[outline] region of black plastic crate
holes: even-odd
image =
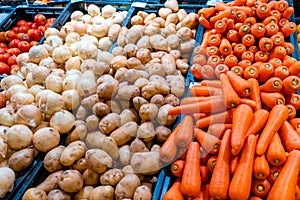
[[[12,11],[13,13],[13,11],[15,8],[8,6],[1,6],[0,11],[0,24]]]

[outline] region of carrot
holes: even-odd
[[[199,10],[197,14],[198,14],[198,18],[203,17],[207,19],[213,15],[214,13],[215,15],[215,9],[214,7],[210,7],[208,8],[203,8]]]
[[[196,142],[192,142],[189,146],[187,152],[185,166],[182,177],[180,191],[181,189],[182,194],[183,194],[188,197],[196,197],[201,191],[201,185],[200,164],[200,156],[199,158],[200,152],[200,147],[198,143]]]
[[[261,109],[261,105],[260,90],[259,84],[257,80],[253,78],[249,78],[251,79],[248,79],[248,81],[250,85],[251,90],[250,99],[256,102],[257,108],[260,109]]]
[[[289,76],[289,69],[285,66],[280,66],[274,69],[274,71],[273,76],[276,77],[281,78],[279,79],[283,80],[287,77]]]
[[[223,2],[217,2],[215,6],[215,9],[218,11],[223,11],[227,9],[229,7]]]
[[[282,94],[283,93],[285,95],[290,95],[300,90],[300,78],[297,76],[291,75],[287,77],[283,80]]]
[[[178,159],[183,160],[187,159],[186,158],[187,148],[184,148],[178,147],[178,150],[177,155]]]
[[[283,86],[283,83],[281,79],[277,77],[273,77],[269,79],[264,83],[264,84],[260,86],[260,91],[263,92],[280,92]]]
[[[246,51],[246,46],[243,44],[237,44],[234,48],[233,52],[236,57],[239,58],[240,58],[243,52]]]
[[[284,122],[288,117],[288,110],[286,106],[282,105],[275,105],[270,112],[268,120],[263,130],[260,135],[257,143],[256,152],[257,155],[263,155],[265,152],[274,135],[280,128]]]
[[[252,196],[247,200],[264,200],[261,198],[256,196]]]
[[[295,200],[300,200],[300,190],[298,185],[297,184],[296,189]]]
[[[278,177],[280,172],[282,168],[282,166],[270,166],[270,173],[268,177],[267,178],[268,181],[273,184]]]
[[[269,163],[274,166],[280,166],[284,164],[286,160],[286,156],[284,147],[283,146],[282,142],[278,134],[279,133],[275,133],[273,137],[267,150],[266,157]]]
[[[225,21],[223,20],[225,19],[220,19],[216,21],[214,25],[214,27],[216,31],[216,32],[221,34],[226,32],[227,28],[227,25]]]
[[[292,75],[299,76],[300,74],[300,61],[298,61],[294,63],[287,69],[289,70],[289,74]]]
[[[221,39],[219,34],[214,34],[210,36],[209,39],[208,45],[213,46],[219,46],[221,42]]]
[[[264,19],[262,23],[266,26],[268,24],[273,23],[277,24],[279,20],[274,16],[272,15],[270,16],[268,16],[268,17]]]
[[[294,129],[295,129],[299,136],[300,132],[300,118],[294,118],[289,121],[289,122]]]
[[[232,128],[232,124],[226,123],[221,123],[217,124],[213,124],[209,125],[207,132],[207,133],[212,135],[220,139],[222,138],[224,134],[227,129],[231,129]]]
[[[227,30],[234,30],[235,26],[234,21],[234,19],[228,19],[227,22]]]
[[[210,47],[206,47],[206,52],[208,55],[209,56],[216,55],[220,55],[220,52],[217,46],[208,46]]]
[[[284,42],[283,45],[284,49],[285,48],[288,55],[292,54],[294,52],[294,48],[293,44],[288,42]]]
[[[255,78],[255,79],[259,76],[259,72],[258,72],[257,68],[256,68],[253,66],[248,66],[250,67],[246,67],[244,70],[244,74],[243,75],[246,80],[250,79],[251,78]]]
[[[272,40],[275,47],[278,46],[282,46],[284,42],[284,36],[282,34],[276,33],[278,34],[273,34],[275,35],[271,36],[271,40]]]
[[[300,109],[300,95],[295,93],[294,93],[290,95],[286,98],[286,101],[287,103],[292,105],[294,106],[296,110]]]
[[[232,111],[230,110],[231,111],[227,111],[215,114],[210,115],[201,119],[196,122],[196,127],[199,128],[206,128],[210,126],[210,124],[223,123],[231,123],[232,121]]]
[[[218,79],[220,76],[220,74],[227,74],[225,73],[229,71],[229,67],[227,65],[223,64],[218,64],[220,65],[216,66],[215,70],[215,74]]]
[[[269,63],[264,63],[261,65],[259,65],[258,70],[259,75],[258,76],[258,81],[260,82],[264,82],[266,81],[273,75],[274,71],[274,67]]]
[[[231,6],[241,6],[245,4],[247,0],[237,0],[230,2],[232,3]]]
[[[256,14],[260,19],[264,19],[269,16],[271,15],[270,8],[269,9],[268,4],[264,3],[259,3],[256,9]]]
[[[229,79],[225,74],[221,74],[220,77],[221,82],[223,87],[222,88],[223,93],[224,105],[226,105],[227,108],[233,108],[238,106],[239,102],[239,97],[233,87],[229,80]]]
[[[193,138],[193,119],[191,116],[187,115],[184,116],[175,138],[174,140],[175,142],[178,146],[183,148],[186,147],[192,142]]]
[[[224,37],[221,41],[219,48],[220,52],[223,56],[227,56],[232,53],[232,46],[229,41],[225,38]]]
[[[266,155],[261,155],[263,156],[255,156],[253,170],[253,176],[257,179],[266,179],[270,172],[270,168],[267,160],[265,156]]]
[[[208,65],[204,65],[204,67],[203,65],[200,71],[201,76],[205,79],[209,79],[210,80],[215,79],[214,68],[212,66]]]
[[[246,5],[246,6],[251,7],[255,5],[256,1],[257,0],[247,0]]]
[[[269,56],[270,60],[272,58],[276,58],[283,59],[284,57],[285,55],[286,57],[287,52],[286,54],[286,49],[282,46],[277,46],[273,48],[270,55]]]
[[[204,50],[208,45],[208,43],[210,35],[214,34],[211,32],[213,31],[210,31],[206,30],[203,34],[202,41],[200,47],[202,47]]]
[[[265,36],[270,37],[278,33],[279,30],[279,26],[275,23],[270,23],[266,25],[265,28],[266,29]]]
[[[212,29],[213,27],[211,23],[204,17],[199,17],[198,20],[201,25],[205,28],[208,29]]]
[[[181,184],[179,180],[175,181],[173,185],[171,187],[165,194],[163,198],[163,200],[184,200],[184,196],[182,194],[180,190],[181,186]]]
[[[199,45],[200,46],[196,46],[193,51],[193,54],[196,55],[206,55],[205,48],[203,48],[203,47]]]
[[[233,112],[232,127],[232,131],[231,144],[232,148],[231,149],[231,153],[234,155],[236,155],[241,151],[244,144],[244,143],[246,132],[250,124],[253,117],[253,113],[252,109],[248,105],[242,104],[237,107],[237,109]]]
[[[257,134],[265,125],[267,121],[269,116],[269,112],[266,110],[262,109],[258,109],[258,110],[254,112],[253,117],[251,123],[251,127],[250,125],[246,133],[246,137],[253,134]]]
[[[276,17],[279,22],[280,25],[281,15],[281,13],[277,10],[271,10],[270,12],[271,16],[272,16]]]
[[[216,162],[217,158],[217,156],[211,156],[208,160],[207,162],[207,166],[210,172],[213,172]]]
[[[224,61],[224,64],[228,66],[230,68],[237,65],[238,63],[238,58],[234,55],[230,55],[226,56],[226,57]]]
[[[230,173],[229,169],[230,159],[230,153],[231,143],[230,145],[231,137],[231,130],[227,130],[224,134],[223,138],[222,139],[219,152],[215,166],[212,175],[210,183],[209,192],[212,197],[219,199],[227,199],[228,197],[228,190],[230,182]]]
[[[177,160],[173,162],[171,166],[171,171],[174,176],[178,177],[182,177],[183,172],[185,165],[185,161],[183,160]]]
[[[265,26],[263,23],[256,23],[249,29],[251,30],[251,34],[256,38],[260,38],[264,36],[266,31]]]
[[[213,101],[215,99],[220,97],[216,96],[193,96],[191,97],[186,97],[182,99],[181,104],[181,105],[192,104],[203,101],[207,101],[209,100]]]
[[[283,65],[289,68],[298,61],[294,58],[288,55],[287,55],[283,58],[282,65]]]
[[[238,95],[243,97],[247,97],[251,95],[251,90],[249,82],[237,75],[233,72],[232,71],[228,71],[226,74],[231,84]]]
[[[251,27],[257,23],[256,18],[254,17],[248,17],[244,20],[244,24],[249,26],[250,27]]]
[[[251,109],[255,110],[254,111],[258,110],[258,108],[256,102],[252,100],[245,98],[240,98],[240,104],[244,104],[249,106],[250,108],[251,106]]]
[[[259,50],[257,46],[255,45],[251,46],[248,48],[248,51],[254,53],[252,54],[256,54]]]
[[[233,18],[231,19],[235,18],[236,14],[235,10],[230,8],[228,8],[225,10],[220,12],[216,15],[212,17],[211,17],[209,21],[212,23],[214,23],[218,20],[225,18],[229,18],[227,19]]]
[[[249,135],[246,140],[244,147],[241,154],[240,159],[234,174],[231,181],[229,189],[229,197],[232,199],[246,199],[249,197],[251,188],[251,183],[253,167],[254,157],[255,153],[255,149],[257,141],[257,137],[253,135]]]
[[[236,13],[236,22],[242,22],[243,23],[247,17],[247,14],[243,11],[241,10],[237,10]]]
[[[273,65],[273,66],[276,70],[276,68],[283,65],[282,62],[279,58],[273,58],[268,61],[268,62]]]
[[[194,113],[193,115],[194,121],[196,121],[205,117],[207,117],[207,114],[205,113]]]
[[[255,61],[254,60],[254,54],[252,52],[248,51],[247,51],[243,53],[241,57],[242,60],[249,60],[251,62]]]
[[[201,54],[197,54],[199,55],[194,55],[194,56],[192,60],[193,64],[197,64],[201,66],[206,65],[206,56],[205,56]]]
[[[210,176],[210,172],[207,166],[205,165],[201,165],[200,163],[200,169],[201,179],[201,183],[202,183],[208,180]]]
[[[233,175],[235,171],[238,164],[239,158],[239,156],[233,156],[231,153],[230,166],[229,164],[230,171],[230,175]]]
[[[300,148],[300,135],[298,135],[296,131],[291,125],[289,122],[285,121],[279,130],[279,135],[282,140],[283,145],[286,151],[289,152],[290,152],[295,149],[299,150]]]
[[[221,141],[216,137],[207,133],[200,129],[196,128],[194,128],[195,138],[201,145],[201,146],[204,150],[205,151],[211,154],[216,154],[218,153]]]
[[[277,1],[274,5],[274,8],[280,12],[283,13],[288,7],[289,6],[287,1],[281,0]]]
[[[194,77],[195,78],[199,80],[201,80],[203,78],[200,72],[202,67],[202,66],[198,64],[194,64],[190,67],[190,71]]]
[[[237,11],[241,11],[245,12],[247,16],[251,17],[252,15],[251,16],[252,12],[251,8],[250,8],[246,6],[233,6],[230,8],[237,10]]]
[[[208,160],[212,157],[212,155],[204,151],[202,147],[200,147],[200,163],[203,164],[207,165]]]
[[[181,126],[181,123],[179,123],[175,129],[172,132],[162,146],[160,150],[160,157],[163,162],[167,163],[171,162],[175,158],[177,150],[177,145],[176,147],[175,139],[177,136],[179,130]]]
[[[270,52],[273,47],[273,42],[270,38],[264,37],[262,37],[259,41],[259,47],[261,51]]]
[[[267,62],[268,58],[268,54],[267,53],[262,51],[259,51],[255,53],[254,57],[254,61],[257,62]]]
[[[278,199],[282,198],[283,197],[286,199],[295,199],[296,188],[298,175],[299,174],[300,158],[300,151],[296,150],[294,150],[290,152],[287,160],[280,173],[278,177],[275,181],[268,195],[267,200]]]
[[[276,105],[284,105],[285,103],[285,99],[283,95],[281,93],[275,92],[270,93],[266,92],[261,92],[261,98],[262,102],[265,106],[269,108],[272,108]]]
[[[283,12],[282,17],[283,18],[289,19],[292,15],[294,12],[294,8],[293,7],[289,7]]]
[[[286,105],[288,108],[289,113],[288,120],[289,120],[295,117],[297,113],[295,112],[297,112],[294,106],[290,104],[286,104]]]
[[[202,86],[206,86],[218,88],[222,88],[222,86],[220,80],[204,80],[202,81],[201,81],[200,85]]]
[[[238,30],[240,38],[241,37],[243,37],[245,35],[250,33],[251,31],[251,29],[249,25],[242,24],[239,28]]]
[[[243,72],[244,74],[243,69],[243,68],[239,66],[235,66],[230,69],[232,71],[239,76],[243,76]]]
[[[219,88],[218,88],[207,86],[203,86],[195,85],[197,86],[193,86],[190,90],[190,94],[191,96],[204,97],[214,96],[221,95],[219,94],[223,91]]]
[[[212,55],[208,57],[207,61],[207,65],[209,65],[213,67],[214,68],[218,65],[223,63],[221,57],[217,55]]]
[[[252,182],[251,191],[253,194],[259,197],[263,197],[267,196],[268,192],[270,191],[271,185],[267,179],[261,180],[254,179]]]
[[[196,197],[192,198],[192,200],[209,200],[211,199],[209,193],[209,182],[206,183],[205,183],[201,186],[201,190],[200,194]]]

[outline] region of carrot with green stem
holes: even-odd
[[[182,177],[183,172],[185,165],[185,161],[183,160],[177,160],[173,162],[171,166],[171,173],[175,176],[180,178],[181,177]]]
[[[201,54],[197,54],[196,56],[195,54],[192,60],[193,64],[197,64],[202,65],[200,66],[206,65],[206,56]]]
[[[273,184],[278,177],[282,168],[282,166],[270,166],[270,173],[268,177],[267,178],[268,181]]]
[[[255,55],[259,50],[257,46],[255,45],[251,46],[248,48],[248,51],[253,53]]]
[[[225,104],[227,108],[234,108],[238,106],[239,104],[239,98],[238,94],[237,94],[229,80],[228,76],[224,74],[221,74],[220,76],[220,80],[222,84],[222,88],[224,101],[224,106]]]
[[[210,183],[209,192],[212,197],[219,199],[227,199],[228,197],[228,192],[230,181],[230,172],[229,168],[230,160],[231,153],[230,155],[231,142],[230,144],[231,138],[231,130],[227,130],[224,134],[221,143],[218,156],[217,159],[212,175]]]
[[[235,66],[231,68],[230,71],[232,71],[239,76],[243,76],[243,74],[244,72],[242,67],[238,66]]]
[[[219,113],[212,114],[208,116],[198,120],[196,123],[196,127],[201,129],[202,127],[203,129],[208,127],[212,124],[221,123],[231,123],[232,121],[232,115],[233,111],[231,110],[227,110],[227,111]]]
[[[289,122],[285,121],[279,130],[279,135],[282,140],[283,145],[286,151],[289,152],[290,152],[295,149],[300,150],[300,135],[298,135],[296,131]]]
[[[263,197],[262,198],[267,196],[267,195],[270,190],[271,186],[270,182],[266,179],[260,180],[255,179],[253,180],[252,181],[251,192],[255,195],[259,197]]]
[[[196,128],[194,128],[195,138],[201,145],[202,148],[207,152],[211,154],[217,154],[219,151],[221,141],[216,137],[207,133],[200,129]]]
[[[232,129],[232,124],[228,123],[216,123],[218,124],[213,124],[209,125],[207,132],[207,133],[212,135],[220,139],[222,139],[223,136],[226,130],[231,129]]]
[[[196,197],[201,191],[201,184],[200,163],[200,156],[199,158],[200,152],[200,147],[198,143],[196,142],[192,142],[189,146],[187,152],[185,166],[182,177],[180,190],[184,196],[191,197]]]
[[[272,50],[273,46],[274,45],[272,40],[271,39],[266,37],[262,37],[261,39],[260,37],[259,43],[260,44],[258,44],[261,51],[263,51],[268,52]]]
[[[286,10],[289,6],[288,2],[284,0],[281,0],[277,1],[274,5],[274,9],[275,9],[282,13]]]
[[[263,92],[280,92],[283,86],[283,83],[281,79],[277,77],[273,77],[269,79],[264,83],[264,84],[260,86],[260,91]]]
[[[270,37],[278,33],[279,31],[279,26],[275,23],[270,23],[265,26],[266,29],[265,36]]]
[[[286,106],[282,105],[275,105],[270,112],[268,120],[265,126],[258,139],[258,140],[256,148],[256,154],[259,155],[263,155],[266,151],[275,133],[277,132],[288,117],[288,110]]]
[[[253,112],[250,106],[244,104],[240,104],[233,113],[232,126],[231,148],[231,152],[233,155],[237,155],[242,149],[244,145],[245,138],[246,132],[250,124],[253,117]]]
[[[253,117],[251,123],[251,127],[250,125],[246,133],[246,137],[250,135],[259,133],[259,131],[261,131],[265,125],[267,121],[269,116],[269,112],[266,110],[262,109],[258,109],[258,110],[254,112]]]
[[[270,143],[266,153],[266,157],[269,163],[274,166],[280,166],[284,164],[286,160],[286,155],[285,150],[283,146],[282,142],[278,134],[279,133],[275,133]]]
[[[252,25],[250,29],[252,35],[256,38],[260,38],[264,36],[266,31],[265,26],[263,23],[256,23]]]
[[[297,29],[297,25],[293,22],[287,22],[286,24],[281,27],[280,31],[283,33],[284,37],[287,37],[293,34]]]
[[[295,48],[294,50],[294,45],[293,44],[288,42],[284,42],[283,45],[283,46],[286,50],[287,54],[290,55],[294,52]]]
[[[247,15],[244,11],[240,10],[237,10],[236,13],[236,21],[238,22],[242,22],[243,23],[247,17]]]
[[[246,67],[244,70],[244,74],[243,75],[246,80],[251,79],[249,78],[254,78],[254,79],[258,78],[259,74],[258,70],[257,68],[253,66],[248,66],[250,67]]]
[[[257,137],[253,135],[249,135],[246,140],[244,147],[241,153],[240,159],[234,174],[231,181],[229,188],[229,197],[232,199],[246,199],[250,196],[251,184],[253,168],[254,157],[255,153],[255,149],[257,141]],[[242,185],[243,189],[241,191],[241,187]]]
[[[288,120],[292,119],[296,116],[297,112],[294,106],[290,104],[286,104],[287,107],[289,112],[288,119]]]
[[[208,57],[207,61],[207,65],[208,65],[214,68],[218,65],[223,63],[223,62],[220,56],[216,55],[212,55]]]
[[[216,31],[216,32],[221,34],[226,32],[227,28],[227,25],[225,21],[223,20],[225,19],[220,19],[216,21],[214,25],[214,27]]]
[[[270,16],[268,16],[268,17],[264,19],[262,23],[266,26],[268,24],[273,23],[277,24],[279,20],[274,16],[272,15]]]
[[[244,20],[244,24],[249,26],[250,27],[251,27],[257,23],[257,21],[255,17],[248,17]]]
[[[243,24],[239,27],[238,31],[239,33],[239,35],[241,38],[245,35],[250,33],[251,31],[251,27],[249,25]]]
[[[280,173],[278,177],[275,181],[268,195],[267,200],[279,199],[283,197],[286,199],[295,199],[295,195],[296,191],[297,181],[299,173],[300,159],[300,151],[296,150],[294,150],[290,152],[287,160]]]
[[[266,179],[270,172],[270,168],[267,160],[265,156],[266,155],[261,155],[263,156],[255,156],[253,170],[253,176],[257,179]]]
[[[191,116],[187,115],[185,115],[181,123],[181,125],[178,130],[176,136],[174,140],[176,144],[180,147],[184,148],[188,146],[192,141],[193,139],[193,119]]]
[[[163,198],[163,200],[184,200],[184,197],[181,192],[180,187],[181,189],[181,184],[180,180],[175,181],[174,183],[171,187],[166,193]]]
[[[276,77],[281,78],[279,79],[283,80],[287,77],[289,76],[289,69],[285,66],[280,66],[274,69],[274,71],[273,76]]]
[[[300,78],[297,76],[291,75],[287,77],[283,80],[283,84],[282,91],[283,95],[290,95],[300,90]]]
[[[280,24],[281,16],[282,14],[277,10],[271,10],[270,12],[271,16],[273,16],[277,18],[279,26],[281,23]],[[283,19],[286,20],[288,19]]]
[[[249,60],[251,62],[255,61],[254,60],[254,54],[252,52],[248,51],[247,51],[243,53],[241,57],[242,60]]]
[[[218,47],[216,46],[208,46],[210,47],[206,47],[206,54],[207,52],[208,56],[217,55],[219,56],[220,55],[220,51]]]
[[[261,100],[262,102],[266,107],[271,109],[272,108],[276,105],[284,105],[285,103],[285,99],[283,95],[281,93],[275,92],[270,93],[266,92],[261,92]]]
[[[220,35],[218,34],[214,34],[209,37],[209,42],[207,43],[211,46],[215,46],[218,47],[220,45],[221,41]]]
[[[237,75],[233,72],[232,71],[228,71],[226,74],[235,91],[236,91],[239,96],[243,97],[247,97],[251,95],[251,90],[249,82]]]

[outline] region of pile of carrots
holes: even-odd
[[[217,3],[214,8],[205,8],[199,11],[199,22],[208,30],[204,33],[202,44],[195,48],[193,63],[191,70],[196,79],[202,79],[200,85],[195,85],[189,89],[190,96],[183,98],[180,106],[172,108],[168,111],[169,115],[184,114],[183,119],[170,135],[160,150],[161,161],[170,165],[171,172],[176,179],[164,196],[162,200],[178,200],[247,199],[254,200],[265,199],[269,200],[292,199],[300,200],[300,119],[296,116],[300,106],[300,95],[296,92],[300,91],[300,63],[290,56],[294,46],[283,40],[294,32],[294,23],[287,20],[294,11],[284,0],[268,2],[252,0],[237,0],[230,3]],[[273,29],[273,24],[277,31],[270,33]],[[231,37],[229,32],[234,32],[235,36]],[[248,53],[254,58],[248,59]],[[225,24],[226,28],[217,26]],[[248,44],[253,38],[254,42]],[[258,32],[264,29],[264,33]]]
[[[231,70],[246,79],[253,78],[257,78],[260,82],[264,82],[271,77],[278,77],[282,79],[290,75],[294,75],[298,76],[300,73],[300,63],[290,56],[294,51],[294,45],[285,40],[296,31],[297,27],[295,23],[288,20],[294,11],[294,7],[289,7],[288,3],[284,0],[267,2],[263,0],[258,1],[254,0],[237,0],[229,3],[218,2],[215,7],[203,8],[198,13],[200,23],[205,27],[206,31],[204,32],[201,45],[194,49],[193,64],[190,69],[195,78],[199,80],[204,79],[214,79],[218,78],[219,74],[225,71]]]

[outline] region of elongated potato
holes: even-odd
[[[81,141],[75,141],[71,143],[63,150],[62,154],[61,152],[60,162],[65,166],[71,166],[72,164],[83,156],[84,156],[87,148],[86,147],[85,143]]]
[[[8,146],[6,141],[0,137],[0,162],[4,160],[5,160],[7,152],[8,152]]]
[[[60,161],[60,158],[62,153],[65,148],[65,146],[61,145],[49,151],[46,155],[44,159],[44,165],[45,169],[49,172],[53,172],[61,170],[64,167]]]
[[[155,151],[151,151],[153,152],[144,152],[136,153],[132,155],[130,164],[134,170],[135,172],[143,174],[154,174],[158,172],[162,167],[162,164],[160,160],[160,153]]]
[[[131,121],[126,123],[119,128],[114,131],[110,134],[110,137],[114,139],[118,146],[121,146],[125,144],[129,141],[134,137],[136,136],[136,131],[137,133],[138,126],[136,122]]]
[[[108,134],[110,133],[119,127],[120,127],[121,123],[120,125],[120,116],[118,114],[114,113],[110,113],[103,118],[102,119],[99,124],[99,128],[104,134]]]
[[[117,185],[115,191],[115,199],[120,200],[127,198],[131,199],[132,198],[137,187],[141,184],[138,176],[134,174],[129,174],[125,176],[124,176]]]
[[[55,172],[49,175],[43,182],[39,184],[36,188],[40,189],[46,192],[48,192],[54,189],[58,188],[58,182],[60,178],[63,173],[63,171],[58,171],[56,172]]]
[[[84,171],[82,176],[83,176],[84,185],[96,186],[99,182],[99,174],[91,169],[87,168],[89,169],[87,169]]]
[[[185,81],[183,76],[179,75],[168,75],[166,78],[170,84],[171,92],[173,94],[177,97],[180,97],[184,95],[185,85]]]
[[[168,115],[168,110],[173,107],[172,105],[168,104],[165,105],[159,108],[158,114],[156,120],[160,125],[164,125],[166,126],[170,125],[175,122],[175,121],[177,118],[177,116],[173,115]]]
[[[46,192],[40,189],[36,188],[31,188],[27,190],[22,197],[22,200],[47,200],[47,196]]]
[[[102,173],[106,171],[107,169],[112,167],[112,159],[109,155],[109,154],[102,150],[98,149],[90,149],[86,152],[85,157],[86,159],[88,164],[91,169],[98,173]]]
[[[129,165],[131,156],[130,147],[127,145],[123,145],[123,146],[119,148],[119,152],[120,156],[119,155],[119,160],[122,165]]]
[[[118,169],[110,169],[100,176],[100,181],[102,185],[109,185],[114,187],[124,176],[124,172],[123,174],[122,170]]]
[[[83,186],[83,179],[81,174],[76,170],[67,170],[63,172],[60,178],[58,183],[60,188],[64,191],[70,193],[78,192]]]
[[[161,60],[161,63],[165,70],[166,74],[171,75],[171,74],[175,74],[176,70],[176,62],[174,57],[170,54],[167,54],[163,56]]]
[[[15,172],[19,172],[25,169],[30,166],[30,165],[33,161],[34,148],[26,148],[21,150],[20,150],[14,153],[9,157],[8,162],[9,167],[15,171]]]
[[[94,188],[91,193],[89,197],[89,200],[114,200],[114,188],[111,186],[99,186],[95,188]]]
[[[151,82],[149,83],[143,87],[141,91],[142,97],[146,99],[150,99],[153,96],[157,94],[159,94],[166,95],[170,93],[170,88],[166,85],[164,85],[160,83],[155,82]]]
[[[136,111],[137,110],[132,109],[134,108],[128,108],[130,109],[125,109],[121,112],[123,113],[120,113],[121,120],[121,124],[122,126],[128,122],[132,122],[132,121],[137,123],[139,121],[139,117]]]

